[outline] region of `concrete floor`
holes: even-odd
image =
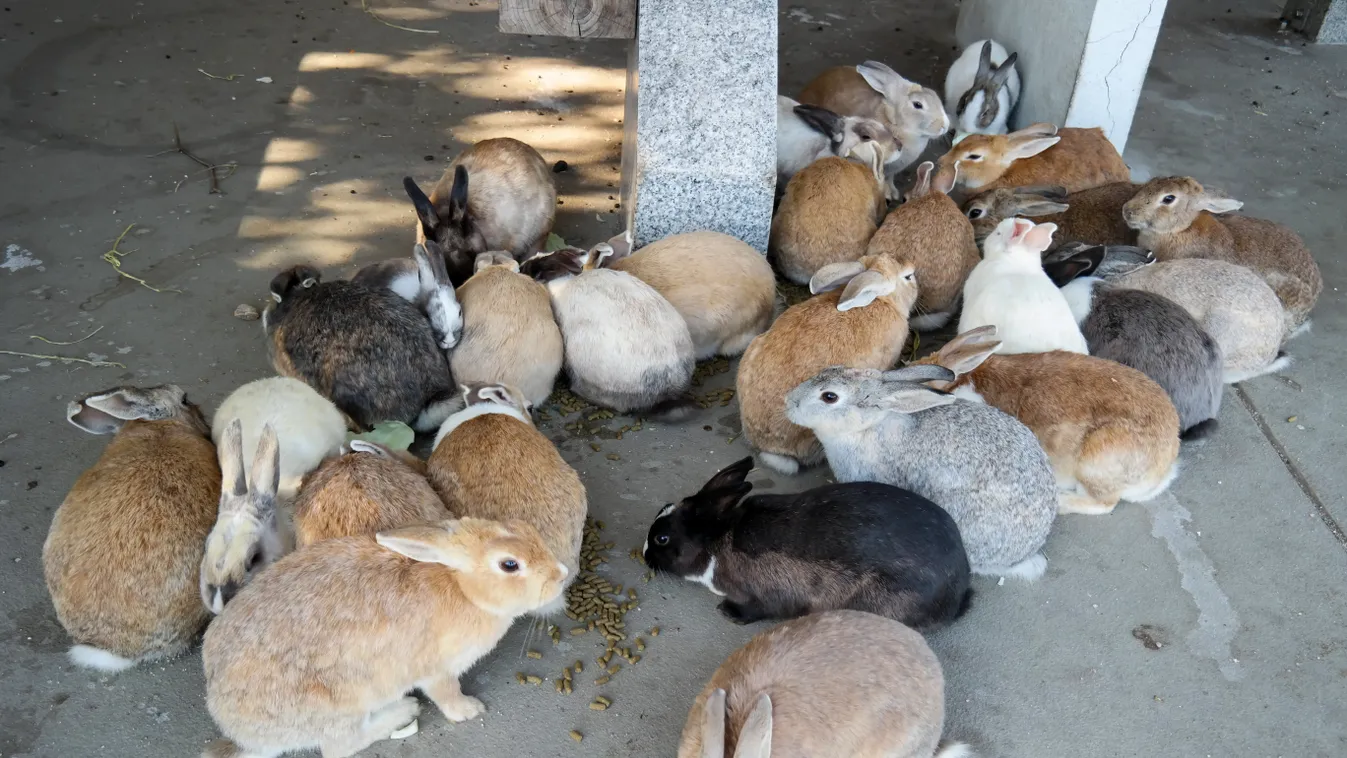
[[[572,168],[561,176],[560,234],[585,243],[614,234],[624,56],[623,44],[499,36],[494,2],[432,0],[382,12],[390,22],[440,31],[421,35],[380,25],[354,2],[11,2],[0,14],[0,94],[1,349],[119,361],[121,370],[0,354],[0,558],[7,567],[0,594],[0,756],[189,756],[213,736],[196,655],[107,678],[73,669],[41,579],[40,549],[52,512],[107,441],[82,434],[62,419],[71,397],[120,383],[178,382],[209,409],[238,384],[269,373],[259,326],[230,316],[239,303],[261,304],[271,272],[298,261],[317,263],[333,277],[367,261],[409,253],[413,220],[398,181],[405,173],[429,183],[464,144],[487,136],[515,135]],[[1124,504],[1112,517],[1063,517],[1048,544],[1049,574],[1035,586],[978,580],[976,605],[964,620],[930,640],[946,667],[949,736],[972,741],[983,756],[1347,756],[1347,555],[1337,523],[1346,523],[1347,360],[1341,351],[1347,266],[1342,259],[1347,49],[1315,48],[1277,30],[1274,0],[1171,0],[1127,156],[1137,174],[1192,173],[1245,199],[1247,212],[1294,225],[1317,254],[1327,283],[1311,333],[1292,344],[1293,369],[1228,391],[1219,436],[1182,454],[1184,471],[1171,493],[1148,505]],[[660,505],[694,489],[715,469],[746,454],[733,407],[716,407],[684,426],[598,436],[565,430],[556,415],[545,426],[588,485],[592,508],[617,546],[604,574],[641,592],[629,629],[664,628],[639,662],[599,690],[591,685],[598,644],[592,636],[530,643],[523,623],[463,683],[490,708],[485,718],[453,727],[427,712],[419,736],[370,749],[376,756],[671,756],[690,701],[723,656],[765,626],[738,628],[718,617],[705,589],[669,580],[640,584],[641,568],[625,558]],[[823,66],[878,57],[920,81],[939,83],[950,59],[955,8],[889,0],[846,3],[803,0],[781,8],[783,91],[792,92]],[[514,683],[515,671],[551,676],[577,657],[589,663],[574,696]],[[188,157],[170,152],[174,122],[188,147],[210,162],[238,164],[216,196]],[[100,257],[130,224],[123,269],[168,292],[155,292],[119,277]],[[754,476],[762,490],[791,491],[824,480],[814,472],[795,481]],[[71,342],[98,328],[98,334],[76,345],[52,347],[27,335]],[[614,700],[606,713],[585,708],[597,692]],[[731,374],[720,374],[706,388],[730,386]],[[595,422],[615,430],[629,420]]]

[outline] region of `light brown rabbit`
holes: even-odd
[[[513,138],[496,138],[481,141],[464,150],[447,169],[428,197],[411,177],[404,178],[404,188],[414,204],[418,216],[417,241],[433,240],[441,246],[453,285],[459,286],[473,273],[475,257],[479,253],[496,250],[505,250],[521,261],[543,248],[554,223],[557,197],[552,171],[540,154],[533,147]]]
[[[970,134],[939,159],[939,172],[950,173],[958,162],[960,185],[970,192],[983,192],[1002,187],[1058,185],[1073,193],[1111,183],[1130,181],[1130,172],[1116,149],[1099,128],[1061,128],[1039,123],[1006,135]]]
[[[874,143],[865,143],[854,151],[852,155],[868,157],[867,163],[835,157],[822,158],[799,172],[790,180],[772,222],[769,250],[774,264],[785,278],[798,284],[806,284],[819,269],[831,264],[858,260],[864,254],[886,208],[886,203],[880,153],[872,147]]]
[[[461,691],[459,677],[493,648],[517,617],[559,598],[567,573],[531,525],[467,518],[315,543],[284,558],[240,592],[208,629],[202,649],[208,710],[226,738],[208,745],[202,758],[249,758],[319,748],[324,758],[349,757],[414,721],[419,703],[407,693],[418,688],[450,721],[461,722],[483,713],[483,703]]]
[[[1126,245],[1135,243],[1136,234],[1128,228],[1122,216],[1122,207],[1135,193],[1140,186],[1127,182],[1116,182],[1098,187],[1068,194],[1063,187],[1040,187],[1000,188],[980,194],[964,202],[964,212],[972,223],[978,242],[984,240],[1002,219],[1013,216],[1032,217],[1036,223],[1053,223],[1058,226],[1049,253],[1070,242],[1106,245]]]
[[[111,672],[123,670],[140,662],[172,657],[187,651],[210,616],[198,597],[197,577],[205,540],[213,524],[220,491],[220,470],[205,418],[176,384],[144,389],[125,387],[94,393],[68,405],[67,419],[92,434],[116,434],[96,463],[81,475],[55,513],[42,552],[44,576],[59,621],[76,643],[68,653],[76,665]]]
[[[994,326],[982,326],[959,335],[934,354],[916,362],[944,366],[958,375],[954,382],[927,382],[934,388],[951,391],[958,397],[986,403],[1016,417],[1034,433],[1046,451],[1060,488],[1058,513],[1102,514],[1111,512],[1120,500],[1143,502],[1160,495],[1176,477],[1179,446],[1179,418],[1165,390],[1140,371],[1109,360],[1064,351],[998,356],[994,354],[1000,346]]]
[[[918,167],[916,181],[904,204],[891,211],[871,240],[867,251],[868,255],[889,255],[901,263],[909,263],[914,266],[919,287],[919,295],[910,324],[916,330],[940,329],[958,308],[965,280],[981,259],[971,224],[948,194],[956,181],[955,173],[932,181],[933,163],[925,162]]]
[[[857,262],[832,264],[819,270],[810,283],[811,293],[824,293],[787,309],[767,331],[752,342],[742,358],[736,380],[744,434],[764,464],[787,475],[823,460],[823,448],[811,431],[791,423],[786,417],[786,395],[798,385],[829,366],[888,369],[897,361],[908,335],[908,316],[919,294],[913,265],[898,263],[888,256],[865,256]]]
[[[452,512],[460,516],[523,521],[538,529],[546,545],[570,572],[571,580],[578,576],[579,552],[587,510],[587,495],[576,471],[562,459],[552,442],[533,426],[524,399],[515,388],[497,384],[473,384],[464,386],[465,408],[446,420],[437,435],[427,466],[428,479]],[[560,609],[560,604],[541,609],[544,614]]]
[[[296,548],[333,538],[369,534],[411,524],[445,520],[451,515],[424,475],[424,465],[419,472],[407,459],[417,460],[408,453],[396,453],[379,444],[363,440],[354,440],[349,443],[349,452],[329,458],[307,477],[294,505],[294,519]]]
[[[520,273],[518,263],[506,253],[494,252],[480,254],[475,261],[475,273],[458,290],[457,295],[464,312],[463,336],[450,357],[452,377],[460,384],[497,382],[517,387],[531,404],[542,404],[551,393],[564,361],[564,345],[562,335],[553,315],[550,296],[545,286]]]
[[[920,634],[893,620],[860,611],[840,610],[803,616],[759,634],[724,660],[694,702],[682,733],[677,758],[819,758],[825,755],[852,758],[965,758],[972,755],[965,743],[940,743],[944,722],[944,681],[940,663]]]
[[[670,236],[647,245],[628,257],[620,258],[607,267],[631,274],[652,287],[667,299],[686,321],[693,341],[694,355],[699,360],[717,355],[734,356],[743,352],[751,340],[770,326],[775,303],[776,285],[772,268],[763,255],[742,241],[720,232],[700,231]]]
[[[1293,329],[1306,324],[1323,286],[1319,267],[1301,238],[1291,229],[1275,222],[1229,213],[1242,207],[1243,203],[1215,190],[1208,189],[1191,177],[1162,177],[1147,182],[1125,206],[1123,211],[1127,224],[1138,232],[1138,245],[1153,251],[1160,261],[1184,258],[1212,258],[1245,266],[1259,273],[1277,294],[1287,312]]]

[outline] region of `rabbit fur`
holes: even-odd
[[[1031,217],[1037,223],[1055,223],[1058,228],[1048,252],[1056,251],[1069,242],[1084,242],[1093,245],[1126,245],[1134,243],[1136,234],[1128,228],[1122,217],[1121,207],[1135,194],[1137,186],[1128,182],[1118,182],[1069,194],[1061,187],[1003,187],[976,195],[965,202],[963,209],[973,226],[976,239],[981,243],[1002,219],[1014,216]]]
[[[744,435],[764,464],[786,475],[822,461],[823,449],[809,430],[790,422],[785,413],[785,397],[794,387],[827,366],[842,365],[887,369],[897,361],[908,336],[908,315],[919,294],[913,266],[885,256],[867,256],[855,263],[840,263],[822,268],[811,281],[811,292],[821,293],[786,310],[767,331],[752,341],[741,360],[735,383]]]
[[[819,269],[831,264],[858,260],[863,255],[884,214],[886,202],[880,155],[871,147],[854,150],[855,157],[869,156],[869,163],[835,157],[820,159],[799,172],[790,180],[772,221],[768,255],[783,277],[798,284],[806,284]]]
[[[957,163],[959,170],[959,184],[970,192],[984,192],[1001,187],[1060,186],[1072,193],[1116,182],[1130,182],[1130,173],[1117,150],[1099,128],[1058,128],[1052,124],[1038,123],[1006,135],[976,134],[959,141],[937,162],[940,173],[952,173]]]
[[[1032,432],[1015,418],[999,410],[926,387],[921,381],[953,381],[953,373],[939,366],[916,366],[889,372],[836,366],[825,369],[793,390],[786,401],[789,420],[813,431],[825,449],[829,463],[838,482],[876,481],[908,489],[935,502],[951,514],[958,525],[974,573],[1037,579],[1047,566],[1040,551],[1048,535],[1058,506],[1056,481],[1047,456]]]
[[[93,393],[68,404],[67,419],[91,434],[114,435],[97,461],[80,476],[55,512],[42,549],[42,570],[58,621],[75,643],[67,653],[75,665],[112,673],[142,662],[170,658],[186,653],[209,618],[196,592],[196,575],[219,496],[220,473],[204,416],[176,384],[149,388],[123,387]]]
[[[778,185],[783,186],[799,171],[815,161],[828,156],[846,157],[861,142],[876,141],[881,145],[885,156],[896,154],[901,148],[897,140],[885,125],[876,119],[839,115],[825,108],[813,105],[803,105],[786,96],[778,96],[777,139],[777,167]]]
[[[963,743],[940,743],[944,722],[944,682],[940,662],[920,634],[892,620],[857,611],[837,609],[785,622],[761,633],[726,658],[695,699],[682,732],[677,758],[810,758],[818,756],[846,756],[850,758],[965,758],[972,755]]]
[[[1019,100],[1020,80],[1016,66],[1017,54],[1007,52],[1003,46],[993,40],[988,39],[975,42],[967,46],[951,66],[945,80],[945,103],[950,109],[950,119],[956,128],[956,141],[971,133],[1006,134],[1008,117]]]
[[[374,289],[387,289],[417,306],[428,319],[442,350],[448,351],[456,346],[463,328],[463,312],[447,272],[443,253],[435,242],[427,240],[414,246],[413,258],[381,261],[363,267],[351,277],[351,282]]]
[[[1043,271],[1040,254],[1048,247],[1056,227],[1052,224],[1036,224],[1024,219],[1010,218],[1002,221],[983,244],[984,258],[973,269],[964,285],[963,300],[964,304],[958,327],[960,333],[985,325],[996,325],[1002,354],[1026,353],[1065,350],[1084,354],[1088,353],[1087,345],[1062,293]]]

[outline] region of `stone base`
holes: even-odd
[[[1282,18],[1291,28],[1305,34],[1318,44],[1347,44],[1347,0],[1287,0],[1283,10]]]

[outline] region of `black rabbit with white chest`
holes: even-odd
[[[971,599],[968,559],[956,524],[946,512],[928,500],[898,487],[872,482],[833,484],[794,494],[746,496],[753,486],[745,480],[754,462],[747,457],[715,474],[696,494],[663,508],[650,528],[644,551],[645,562],[653,569],[700,583],[724,598],[719,610],[739,624],[770,618],[790,618],[824,610],[853,609],[885,616],[919,629],[938,628],[958,618],[967,610]]]

